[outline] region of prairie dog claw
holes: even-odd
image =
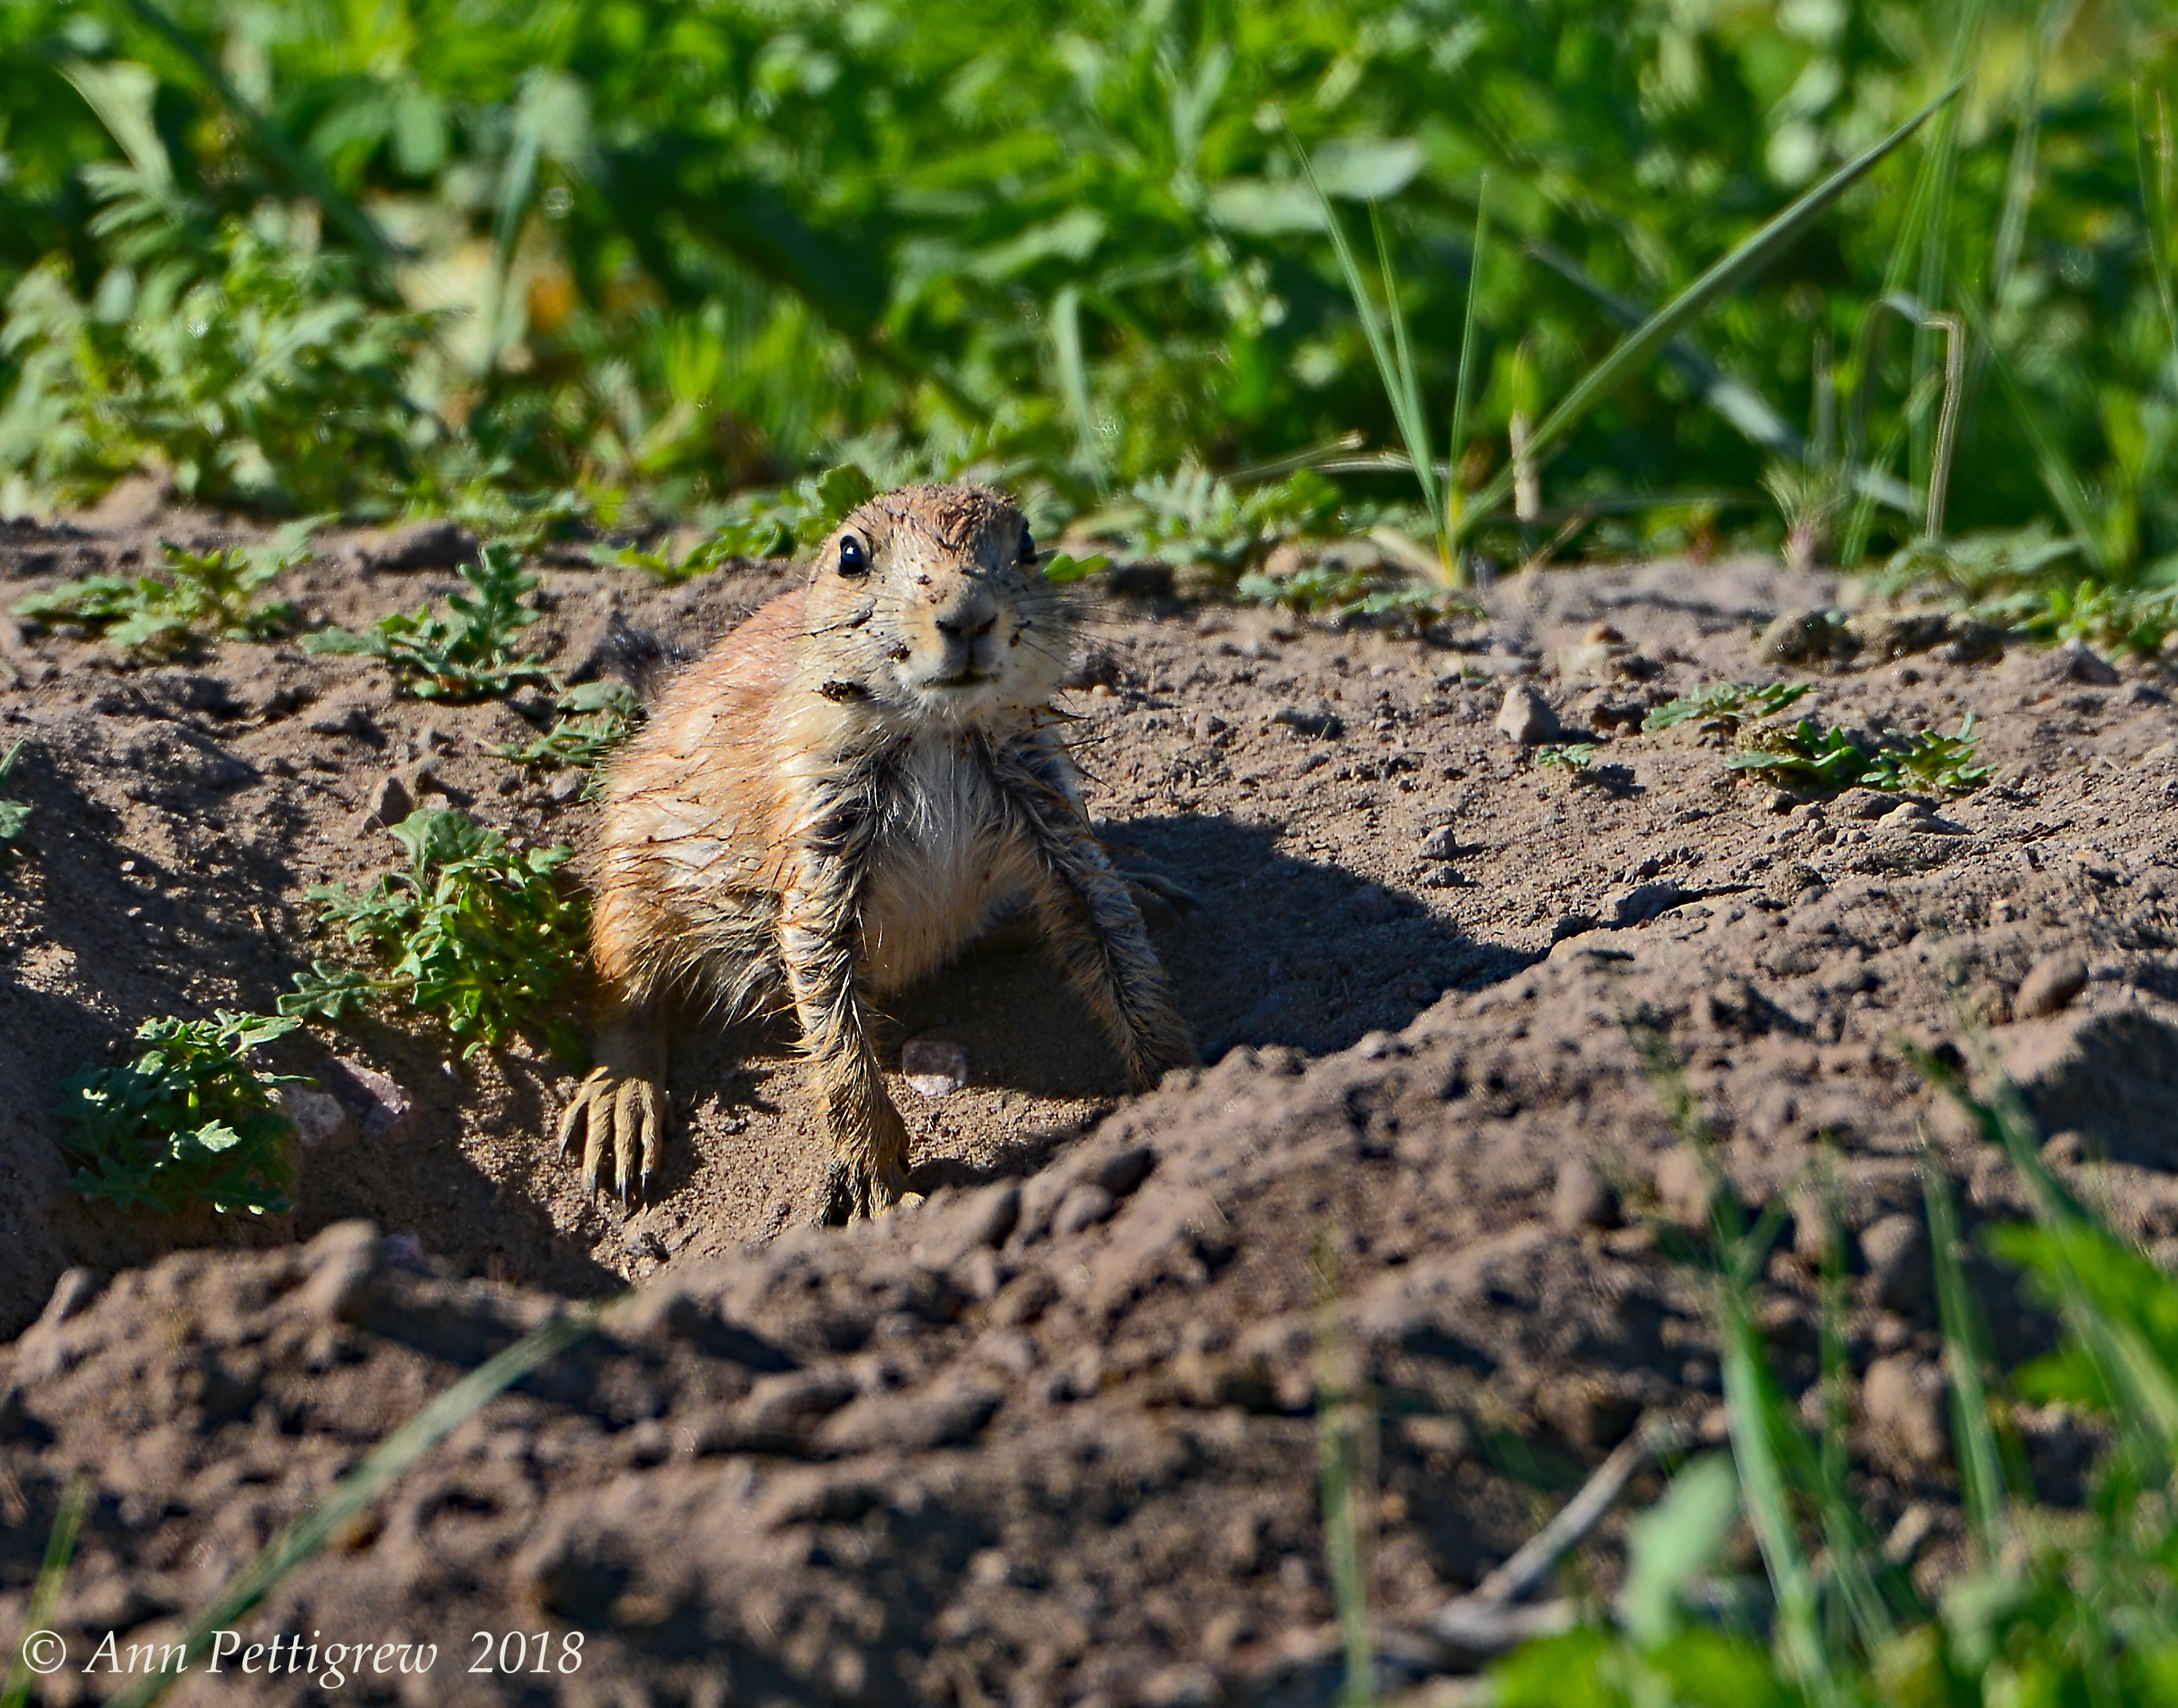
[[[664,1152],[665,1098],[664,1087],[651,1079],[603,1065],[594,1070],[577,1088],[560,1124],[560,1154],[569,1155],[581,1143],[583,1186],[588,1194],[599,1191],[609,1157],[612,1163],[613,1189],[626,1203],[649,1195]]]

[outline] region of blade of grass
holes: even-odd
[[[1821,1639],[1819,1600],[1813,1573],[1800,1543],[1780,1444],[1796,1432],[1766,1364],[1751,1295],[1751,1280],[1760,1264],[1760,1251],[1718,1159],[1714,1136],[1663,1034],[1651,1023],[1629,1015],[1623,1027],[1650,1087],[1664,1106],[1667,1120],[1698,1165],[1708,1191],[1726,1410],[1744,1510],[1757,1541],[1776,1602],[1780,1640],[1792,1676],[1820,1690],[1830,1675],[1829,1651]]]
[[[1475,226],[1470,248],[1470,262],[1447,455],[1447,528],[1453,519],[1453,511],[1464,515],[1466,506],[1458,473],[1468,440],[1477,314],[1488,225],[1489,173],[1480,175],[1477,193]],[[1468,578],[1464,553],[1455,560],[1454,568],[1463,586]]]
[[[1959,1258],[1957,1217],[1948,1180],[1924,1130],[1921,1173],[1932,1248],[1945,1365],[1950,1380],[1954,1438],[1962,1503],[1984,1568],[2001,1560],[2009,1529],[2004,1481],[1998,1446],[1990,1422],[1986,1380],[1985,1334]]]
[[[1061,393],[1074,422],[1077,436],[1077,457],[1099,493],[1106,490],[1108,477],[1097,440],[1087,370],[1081,339],[1080,291],[1070,282],[1061,288],[1052,305],[1051,324]]]
[[[279,1535],[212,1604],[189,1623],[182,1638],[185,1657],[182,1671],[147,1675],[112,1700],[108,1708],[150,1708],[183,1672],[217,1630],[229,1628],[291,1574],[320,1552],[337,1530],[361,1514],[419,1459],[498,1394],[594,1332],[600,1322],[598,1306],[575,1307],[501,1351],[441,1393],[378,1446],[315,1507]]]
[[[1407,379],[1411,371],[1389,342],[1362,271],[1331,198],[1320,182],[1312,161],[1288,126],[1288,140],[1318,202],[1338,265],[1409,457],[1426,506],[1437,520],[1440,542],[1448,577],[1453,542],[1445,523],[1445,512],[1436,479],[1436,465],[1430,452],[1427,430]],[[1395,287],[1387,270],[1384,282],[1401,352],[1405,345],[1404,318]],[[1382,232],[1377,227],[1382,255]]]
[[[2020,383],[2008,360],[1993,341],[1979,307],[1969,298],[1962,298],[1962,308],[1978,345],[1984,352],[2033,449],[2043,482],[2082,550],[2092,561],[2099,576],[2107,577],[2111,570],[2101,528],[2094,517],[2086,490],[2036,402]]]
[[[1889,135],[1795,200],[1666,304],[1586,375],[1535,429],[1530,441],[1531,455],[1546,455],[1612,388],[1646,362],[1721,296],[1755,276],[1835,205],[1837,200],[1956,96],[1961,85],[1954,82]],[[1455,547],[1479,516],[1501,502],[1511,490],[1514,475],[1509,465],[1485,485],[1453,534]]]
[[[33,1685],[33,1672],[24,1649],[30,1634],[47,1629],[53,1615],[90,1492],[90,1481],[80,1474],[71,1477],[63,1489],[41,1565],[25,1613],[25,1622],[8,1670],[4,1689],[0,1689],[0,1708],[26,1708]]]
[[[1920,270],[1918,294],[1930,315],[1942,310],[1945,304],[1948,253],[1945,238],[1956,168],[1961,112],[1956,105],[1949,107],[1936,119],[1929,140],[1931,190],[1925,209],[1926,226],[1919,243]],[[1945,82],[1956,85],[1967,76],[1969,63],[1976,55],[1987,12],[1987,0],[1966,0],[1955,35]],[[1913,418],[1908,472],[1925,490],[1934,490],[1935,430],[1924,413]],[[1934,369],[1933,334],[1925,322],[1915,331],[1911,382],[1917,388]]]
[[[2171,172],[2171,145],[2168,110],[2158,91],[2160,129],[2156,145],[2157,171],[2151,176],[2149,163],[2149,144],[2141,107],[2143,87],[2137,79],[2133,85],[2136,165],[2146,218],[2149,256],[2165,326],[2175,354],[2178,353],[2178,294],[2175,294],[2170,255],[2170,225],[2169,200]]]
[[[1319,1238],[1310,1260],[1315,1293],[1316,1389],[1320,1483],[1328,1563],[1344,1653],[1344,1682],[1338,1700],[1343,1708],[1371,1708],[1376,1700],[1373,1634],[1361,1514],[1371,1507],[1366,1487],[1371,1480],[1360,1438],[1365,1424],[1365,1404],[1354,1390],[1338,1315],[1334,1262],[1326,1242]]]

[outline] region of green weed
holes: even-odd
[[[278,1099],[281,1087],[306,1081],[251,1068],[241,1059],[250,1049],[293,1032],[300,1021],[220,1011],[212,1021],[150,1020],[139,1028],[136,1038],[148,1048],[121,1068],[88,1068],[67,1082],[59,1115],[67,1131],[63,1146],[77,1165],[70,1185],[88,1200],[109,1199],[127,1211],[146,1206],[165,1212],[204,1204],[222,1213],[243,1210],[254,1216],[286,1209],[290,1171],[285,1152],[294,1126]]]
[[[1810,692],[1811,685],[1778,683],[1759,685],[1725,682],[1708,685],[1691,695],[1679,697],[1648,712],[1642,724],[1643,731],[1654,733],[1692,721],[1705,731],[1733,732],[1743,724],[1765,719],[1783,711]]]
[[[1378,564],[1351,567],[1313,566],[1280,578],[1254,572],[1239,578],[1234,591],[1244,602],[1282,607],[1298,614],[1322,616],[1335,622],[1352,619],[1387,618],[1417,630],[1450,616],[1479,615],[1475,601],[1451,587],[1419,583],[1388,572]]]
[[[515,650],[518,632],[537,620],[539,613],[520,601],[538,585],[538,577],[520,568],[520,556],[512,545],[499,541],[483,547],[477,562],[462,567],[459,574],[473,592],[449,598],[451,616],[441,618],[424,608],[412,616],[399,612],[383,618],[359,634],[333,627],[305,637],[304,649],[313,653],[374,656],[386,660],[408,691],[422,699],[465,702],[505,695],[523,686],[549,686],[555,679],[546,665]]]
[[[549,770],[573,768],[594,773],[602,762],[640,726],[646,714],[634,691],[618,681],[601,680],[579,685],[562,693],[555,704],[559,715],[550,731],[526,743],[504,745],[495,750],[501,757],[525,768]],[[594,775],[583,797],[594,794],[597,781]]]
[[[1727,1191],[1711,1196],[1712,1314],[1722,1351],[1732,1457],[1697,1459],[1678,1472],[1661,1503],[1633,1525],[1627,1580],[1608,1616],[1569,1635],[1530,1645],[1492,1670],[1484,1699],[1497,1708],[1538,1708],[1575,1700],[1600,1708],[1774,1704],[1780,1708],[1984,1708],[1995,1701],[2082,1707],[2178,1701],[2178,1616],[2167,1571],[2178,1537],[2168,1492],[2178,1451],[2178,1283],[2091,1215],[2049,1172],[2018,1096],[1999,1081],[1989,1097],[1974,1097],[1955,1067],[1911,1045],[1906,1054],[2017,1169],[2034,1209],[2031,1225],[1991,1229],[1984,1243],[2026,1273],[2063,1325],[2060,1350],[2015,1374],[2012,1392],[2030,1404],[2060,1401],[2109,1419],[2115,1430],[2083,1511],[2042,1506],[1999,1438],[2009,1398],[1996,1393],[1977,1306],[1963,1270],[1955,1207],[1933,1156],[1924,1174],[1960,1484],[1974,1546],[1973,1562],[1929,1606],[1859,1519],[1846,1482],[1841,1432],[1811,1442],[1771,1370],[1756,1326],[1755,1289],[1779,1217],[1774,1207],[1750,1227]],[[1743,1514],[1760,1551],[1771,1615],[1765,1632],[1716,1618],[1717,1595],[1690,1593],[1716,1570]],[[1712,1185],[1722,1188],[1713,1140],[1662,1037],[1638,1023],[1629,1030],[1645,1070]],[[1839,1308],[1825,1303],[1825,1370]]]
[[[1539,769],[1563,771],[1571,780],[1579,780],[1591,770],[1599,747],[1595,742],[1544,745],[1535,748],[1530,762]]]
[[[288,219],[227,220],[198,253],[177,253],[162,243],[153,255],[109,268],[95,301],[85,303],[69,289],[68,266],[57,257],[30,271],[14,285],[0,339],[14,383],[0,409],[0,480],[61,501],[90,496],[149,460],[166,465],[183,498],[290,511],[333,510],[413,485],[434,424],[408,397],[408,375],[431,343],[432,317],[378,307],[358,291],[353,263],[298,236]]]
[[[469,1055],[502,1041],[561,994],[579,971],[586,907],[579,896],[568,894],[558,875],[573,852],[565,846],[517,852],[501,836],[457,810],[419,810],[391,829],[409,855],[409,867],[385,874],[360,896],[338,886],[312,886],[307,895],[320,906],[322,922],[342,930],[352,944],[369,950],[380,969],[375,975],[324,961],[293,977],[296,988],[276,1004],[282,1015],[337,1020],[375,1000],[392,997],[441,1021]]]
[[[19,839],[28,826],[33,810],[29,803],[0,797],[0,845],[12,845]],[[6,786],[25,749],[25,742],[19,738],[0,758],[0,786]]]
[[[214,639],[266,640],[292,627],[295,612],[285,603],[259,604],[256,596],[308,553],[298,545],[227,548],[200,552],[161,540],[164,576],[97,577],[67,583],[16,601],[14,614],[42,624],[73,626],[122,649],[171,656],[188,653]]]
[[[1743,732],[1739,749],[1726,759],[1727,766],[1793,786],[1832,793],[1854,786],[1877,790],[1924,788],[1962,794],[1980,787],[1996,774],[1994,765],[1974,766],[1976,717],[1968,712],[1956,736],[1928,731],[1910,734],[1890,730],[1874,747],[1862,747],[1840,729],[1822,730],[1813,720]]]
[[[1343,501],[1337,487],[1311,469],[1299,469],[1281,480],[1246,488],[1197,466],[1136,481],[1122,496],[1076,523],[1081,534],[1119,541],[1129,556],[1179,565],[1206,564],[1235,573],[1256,565],[1279,543],[1333,531]]]

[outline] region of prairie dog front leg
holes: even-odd
[[[1039,923],[1053,950],[1122,1056],[1135,1090],[1150,1090],[1171,1067],[1193,1065],[1200,1059],[1193,1039],[1174,1005],[1169,985],[1151,944],[1139,910],[1125,881],[1113,870],[1068,783],[1064,758],[1051,749],[1030,747],[1000,752],[993,757],[992,774],[1017,829],[1032,846],[1043,875],[1036,898]]]
[[[889,1098],[870,1037],[870,1016],[856,968],[870,831],[866,824],[850,824],[818,840],[799,857],[796,884],[785,895],[778,932],[781,958],[832,1157],[817,1221],[829,1226],[872,1218],[910,1197],[906,1186],[907,1134],[904,1121]]]

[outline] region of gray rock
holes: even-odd
[[[1524,682],[1509,686],[1494,727],[1519,746],[1531,746],[1551,741],[1562,734],[1557,718],[1549,704],[1534,687]]]
[[[1922,1314],[1930,1297],[1932,1281],[1931,1259],[1924,1228],[1918,1218],[1901,1213],[1882,1217],[1860,1233],[1859,1245],[1868,1267],[1874,1302],[1880,1307],[1909,1317]]]
[[[366,561],[374,570],[409,572],[451,569],[472,559],[479,549],[476,538],[454,521],[441,518],[391,529],[375,546],[366,549]]]
[[[1800,665],[1847,659],[1858,650],[1860,641],[1850,632],[1840,613],[1825,609],[1810,609],[1781,614],[1766,627],[1755,643],[1756,656],[1764,663],[1776,665]]]
[[[386,1139],[406,1120],[413,1107],[413,1098],[393,1079],[353,1059],[335,1056],[319,1070],[321,1087],[342,1103],[358,1124],[365,1137],[375,1141]]]
[[[2048,955],[2037,961],[2019,987],[2012,1004],[2014,1017],[2022,1019],[2044,1017],[2060,1012],[2081,994],[2088,983],[2088,970],[2083,959],[2074,951],[2064,950]]]
[[[1862,1390],[1863,1416],[1882,1455],[1917,1470],[1939,1466],[1948,1455],[1949,1442],[1945,1415],[1947,1390],[1937,1367],[1902,1355],[1878,1359],[1868,1367]]]
[[[1272,713],[1269,720],[1272,725],[1289,727],[1301,736],[1334,741],[1344,732],[1343,720],[1327,706],[1305,707],[1289,703],[1280,707]]]
[[[1588,1159],[1576,1156],[1559,1165],[1551,1207],[1551,1221],[1561,1230],[1570,1233],[1614,1226],[1618,1222],[1618,1210],[1613,1193],[1599,1170]]]
[[[1420,857],[1432,860],[1450,860],[1460,852],[1455,827],[1447,823],[1429,832],[1421,841],[1418,851]]]
[[[381,777],[365,798],[362,816],[364,828],[389,829],[408,818],[414,810],[414,802],[408,787],[398,775],[390,774]]]
[[[2116,668],[2090,649],[2084,641],[2075,638],[2054,649],[2050,656],[2049,673],[2057,679],[2099,686],[2114,686],[2122,679]]]
[[[282,1100],[288,1117],[295,1123],[298,1141],[307,1149],[313,1148],[353,1130],[349,1113],[338,1099],[325,1092],[300,1086],[290,1085],[281,1087]]]

